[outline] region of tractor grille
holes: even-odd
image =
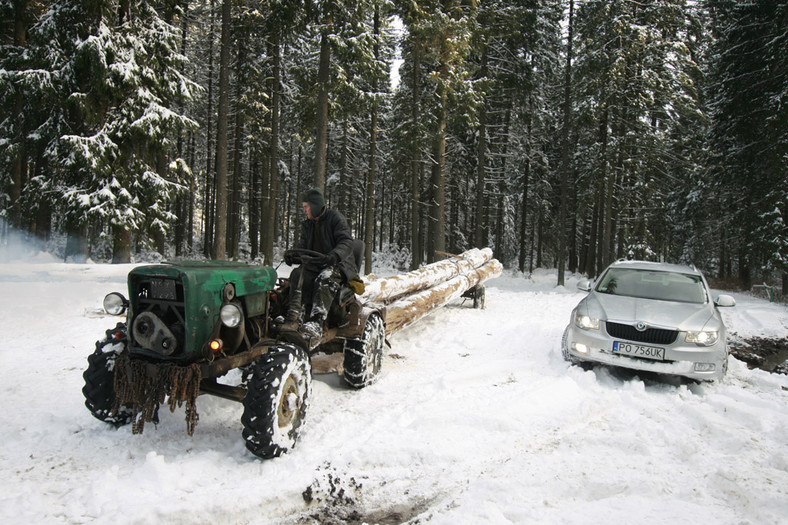
[[[625,324],[606,322],[606,329],[608,334],[614,338],[652,344],[668,345],[673,343],[677,339],[678,331],[672,330],[653,328],[648,328],[644,331],[638,331],[634,326]]]
[[[152,356],[175,358],[184,351],[185,319],[185,309],[183,284],[178,280],[166,278],[144,277],[133,281],[133,294],[136,305],[134,314],[135,318],[129,327],[132,344],[135,350],[142,350]],[[134,334],[134,328],[141,314],[149,314],[160,320],[171,333],[175,340],[174,347],[170,346],[163,356],[160,348],[147,348],[138,341]]]

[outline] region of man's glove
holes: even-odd
[[[296,259],[296,253],[291,250],[286,250],[284,254],[284,261],[288,266],[292,266],[298,262]]]
[[[322,266],[334,266],[339,262],[339,258],[337,254],[332,252],[332,253],[322,255],[318,256],[317,255],[312,258],[312,263]]]
[[[362,295],[365,290],[365,285],[359,276],[355,276],[354,278],[350,280],[348,284],[352,291],[357,295]]]

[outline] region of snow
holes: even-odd
[[[729,374],[721,383],[700,384],[600,367],[586,371],[563,362],[558,347],[570,311],[583,295],[574,288],[579,276],[568,277],[566,287],[555,287],[555,272],[538,272],[529,278],[508,273],[487,283],[486,310],[476,310],[457,301],[393,336],[378,382],[357,392],[344,387],[336,374],[316,375],[305,428],[294,451],[280,458],[263,462],[246,451],[241,436],[241,404],[212,397],[198,399],[199,422],[193,437],[187,437],[183,409],[173,414],[162,407],[160,424],[135,437],[128,426],[116,430],[94,419],[83,405],[82,373],[95,342],[118,320],[101,312],[101,301],[108,291],[124,290],[129,265],[63,264],[40,256],[30,261],[0,263],[0,332],[5,339],[0,355],[4,409],[0,414],[0,523],[282,523],[286,524],[349,520],[392,523],[414,520],[434,524],[521,523],[691,523],[754,524],[785,523],[788,512],[788,377],[750,369],[732,358]],[[730,331],[742,336],[787,336],[788,307],[735,293],[737,307],[722,311]]]

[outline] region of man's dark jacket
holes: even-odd
[[[334,254],[338,260],[336,264],[348,282],[359,274],[356,266],[352,247],[353,238],[345,218],[341,213],[332,209],[326,208],[316,221],[306,219],[302,222],[300,238],[296,248],[314,250],[327,254]],[[322,236],[322,249],[320,249],[320,242],[315,243],[318,230]]]

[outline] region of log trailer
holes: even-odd
[[[471,298],[475,307],[484,307],[484,281],[499,276],[503,268],[488,249],[474,249],[416,270],[381,279],[367,276],[362,296],[343,286],[331,307],[322,339],[309,345],[280,333],[289,295],[289,280],[278,278],[275,268],[216,261],[183,261],[135,267],[128,275],[128,297],[113,291],[103,300],[106,312],[127,317],[108,331],[88,359],[83,390],[86,406],[94,417],[116,427],[131,424],[133,434],[142,433],[145,423],[159,423],[159,407],[165,403],[172,411],[185,404],[187,433],[192,436],[198,419],[196,400],[201,393],[241,402],[244,408],[241,420],[246,448],[261,458],[274,458],[294,447],[307,411],[311,390],[311,359],[318,354],[342,354],[342,376],[349,387],[359,389],[372,383],[380,370],[386,338],[438,308],[460,297]]]

